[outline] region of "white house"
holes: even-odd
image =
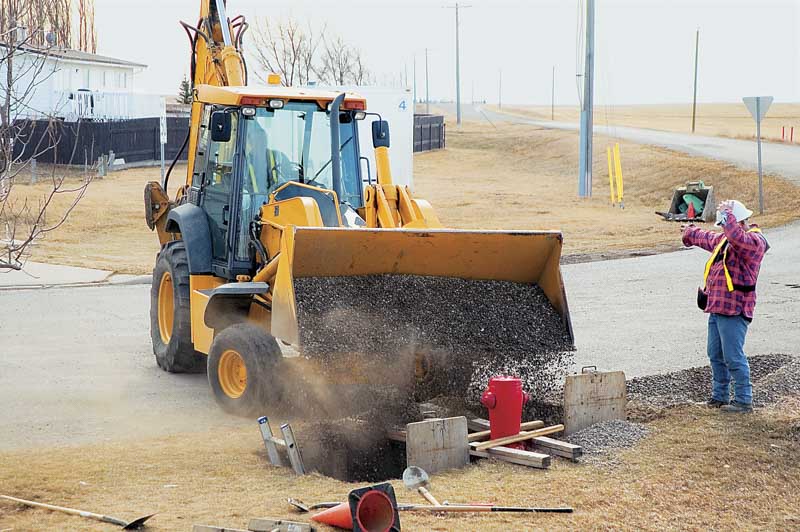
[[[157,95],[135,92],[136,75],[145,69],[146,65],[124,60],[76,50],[55,48],[43,49],[22,46],[15,51],[12,66],[12,73],[16,80],[14,89],[15,97],[23,99],[12,113],[17,119],[55,117],[73,122],[79,118],[103,120],[114,120],[160,116],[162,108],[161,98]],[[8,61],[0,63],[0,90],[5,93],[5,84]],[[4,57],[7,52],[5,47],[0,44],[0,52]]]

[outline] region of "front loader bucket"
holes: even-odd
[[[482,231],[439,229],[427,230],[318,228],[289,226],[284,231],[272,302],[272,334],[288,343],[298,344],[297,308],[294,290],[294,279],[305,277],[361,276],[395,274],[461,278],[465,279],[506,281],[539,285],[564,322],[570,341],[574,341],[566,297],[560,270],[562,235],[557,231]]]

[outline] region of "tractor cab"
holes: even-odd
[[[339,227],[360,226],[366,224],[356,212],[365,205],[360,160],[357,121],[365,117],[363,100],[348,101],[345,94],[317,93],[300,99],[275,97],[274,93],[262,97],[240,96],[237,106],[224,103],[205,103],[199,127],[200,131],[194,155],[190,201],[201,208],[206,215],[210,232],[213,274],[222,278],[234,279],[242,275],[252,275],[256,266],[256,253],[273,255],[258,247],[263,219],[282,218],[281,224]],[[287,209],[294,211],[299,203],[312,215],[286,217]],[[271,88],[271,93],[281,89]]]

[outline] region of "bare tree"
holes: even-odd
[[[255,46],[252,54],[261,70],[265,73],[274,72],[280,74],[284,85],[288,86],[308,84],[315,76],[320,83],[329,85],[366,84],[372,82],[372,76],[364,61],[361,51],[350,45],[340,36],[331,36],[324,26],[317,32],[309,21],[304,25],[294,19],[288,19],[276,22],[265,19],[256,20],[253,38]]]
[[[37,90],[56,71],[56,62],[47,49],[35,46],[36,36],[46,31],[42,26],[28,26],[25,32],[18,31],[18,16],[27,5],[19,0],[4,0],[3,15],[7,29],[0,39],[0,99],[2,105],[0,112],[0,231],[0,270],[21,270],[30,252],[30,246],[38,239],[62,225],[85,193],[89,180],[68,185],[64,172],[54,164],[50,167],[46,189],[36,201],[22,191],[17,194],[18,180],[25,170],[29,170],[36,159],[51,157],[56,162],[55,151],[59,144],[65,126],[54,118],[55,109],[35,109],[34,96]],[[59,196],[68,198],[66,207],[54,207]],[[73,158],[77,144],[72,149]]]
[[[3,0],[0,4],[0,35],[13,29],[22,28],[30,34],[27,40],[29,45],[42,47],[48,45],[47,38],[48,33],[54,37],[57,45],[64,48],[73,48],[94,53],[96,51],[97,41],[94,18],[94,0],[77,0],[77,6],[70,0]],[[73,14],[77,14],[77,36],[73,32]],[[10,18],[10,13],[14,13],[14,23],[12,26]],[[30,31],[35,29],[44,31]]]
[[[344,85],[350,77],[352,66],[353,57],[352,50],[344,41],[340,35],[329,39],[324,39],[324,46],[321,53],[321,60],[316,72],[320,79],[324,84],[335,85]]]
[[[299,21],[290,18],[284,21],[272,22],[268,19],[257,19],[253,36],[256,45],[254,53],[255,59],[260,68],[267,73],[273,72],[281,75],[282,84],[287,86],[308,84],[310,74],[313,72],[313,65],[320,41],[309,22],[304,29]]]
[[[354,54],[353,63],[351,69],[351,76],[354,84],[359,86],[364,85],[369,85],[372,81],[372,74],[366,66],[360,50],[354,48],[353,53]]]

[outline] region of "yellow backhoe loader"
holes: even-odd
[[[389,124],[379,119],[372,123],[377,176],[365,175],[358,138],[358,126],[368,113],[367,101],[356,94],[278,86],[273,78],[267,86],[249,86],[241,45],[247,25],[243,17],[227,18],[225,0],[202,0],[198,24],[182,23],[190,38],[193,91],[190,131],[182,151],[188,147],[188,172],[172,198],[166,193],[174,160],[163,182],[149,182],[144,192],[147,225],[156,231],[161,244],[153,275],[151,313],[152,344],[158,365],[168,372],[198,372],[205,369],[216,400],[227,412],[245,413],[257,402],[271,399],[268,389],[282,353],[275,339],[298,346],[298,308],[293,284],[298,278],[403,274],[539,284],[572,337],[568,309],[560,272],[561,234],[556,231],[469,231],[444,229],[429,203],[414,196],[410,188],[393,184],[389,160]],[[481,216],[503,206],[487,204],[475,215],[478,224]]]

